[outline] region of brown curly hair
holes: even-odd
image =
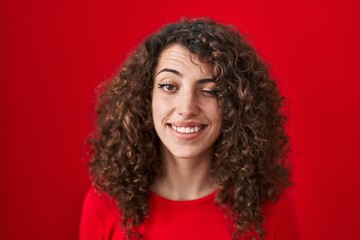
[[[198,56],[201,61],[211,65],[219,92],[218,101],[222,112],[223,126],[219,139],[216,141],[215,154],[210,171],[212,180],[220,186],[216,199],[216,203],[228,210],[228,215],[233,223],[233,239],[243,237],[250,232],[255,232],[262,239],[265,235],[263,228],[262,206],[265,201],[276,201],[283,189],[289,185],[289,168],[287,158],[289,147],[288,140],[284,127],[285,117],[281,110],[283,102],[275,83],[270,77],[267,67],[242,35],[234,27],[220,24],[208,18],[204,19],[184,19],[176,23],[164,26],[161,30],[144,40],[128,58],[114,78],[106,84],[98,99],[97,114],[97,127],[90,141],[92,148],[92,158],[89,163],[89,170],[94,186],[99,190],[106,193],[115,199],[122,217],[122,226],[127,238],[140,237],[137,233],[137,227],[148,213],[147,202],[151,186],[158,175],[161,164],[159,153],[159,140],[152,123],[151,96],[153,85],[153,75],[159,55],[168,45],[179,44]]]

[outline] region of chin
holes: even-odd
[[[190,146],[186,147],[168,148],[165,147],[164,150],[166,151],[164,156],[167,156],[180,159],[212,159],[213,153],[213,151],[211,147],[207,148],[201,148],[194,146]]]

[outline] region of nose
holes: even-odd
[[[195,116],[199,113],[199,108],[198,101],[197,97],[195,93],[191,91],[187,91],[180,94],[179,95],[177,109],[178,114],[185,118],[189,118]]]

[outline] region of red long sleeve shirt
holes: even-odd
[[[149,218],[146,218],[139,228],[139,230],[145,240],[182,240],[186,239],[205,240],[224,240],[231,239],[231,232],[223,210],[215,204],[214,199],[216,192],[212,193],[199,199],[186,201],[175,201],[163,198],[153,193],[150,194],[149,203]],[[84,201],[80,227],[80,240],[124,240],[124,235],[120,228],[120,218],[118,210],[113,202],[106,198],[102,198],[97,195],[92,187],[86,196]],[[264,226],[266,233],[265,240],[294,240],[298,239],[295,215],[291,197],[286,191],[278,201],[264,206]]]

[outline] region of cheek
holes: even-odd
[[[222,127],[222,119],[217,113],[215,117],[214,115],[213,122],[215,123],[217,127],[217,130],[220,134]]]
[[[152,115],[153,121],[155,125],[162,121],[163,118],[166,113],[166,109],[165,108],[166,104],[165,104],[156,96],[155,95],[152,99]]]
[[[159,114],[158,110],[159,106],[157,106],[158,104],[154,100],[153,98],[152,107],[152,113],[153,123],[155,124],[157,120],[157,116],[159,116]]]
[[[174,102],[176,101],[173,97],[165,96],[162,94],[160,94],[156,91],[152,98],[152,109],[153,119],[155,120],[159,120],[160,118],[164,118],[168,115],[170,115],[173,110],[172,110],[174,107]]]
[[[218,101],[214,102],[213,102],[206,107],[206,112],[208,113],[208,117],[215,123],[219,123],[221,126],[222,118],[222,111],[219,106],[217,102]]]
[[[222,113],[220,109],[216,109],[216,114],[220,127],[222,127],[223,118]]]
[[[222,127],[222,121],[223,123],[222,117],[222,113],[218,107],[211,109],[211,115],[210,113],[209,118],[211,118],[211,122],[216,126],[216,131],[218,135],[221,133]]]

